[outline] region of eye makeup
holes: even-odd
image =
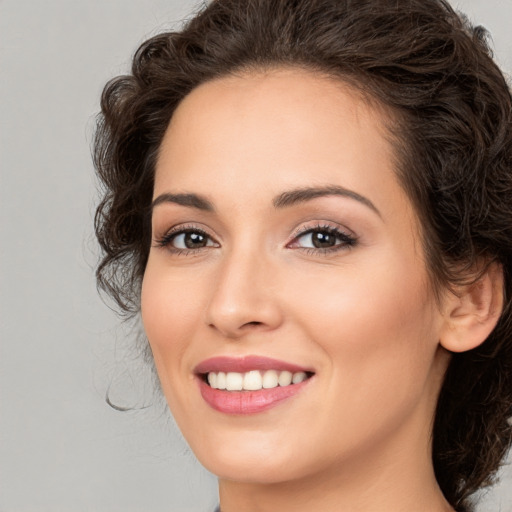
[[[313,225],[302,226],[293,233],[291,242],[286,244],[287,249],[299,250],[311,255],[318,254],[331,254],[353,247],[357,242],[357,236],[327,222],[318,222]],[[196,254],[212,248],[219,248],[220,244],[209,234],[204,230],[193,224],[174,226],[162,236],[155,240],[155,248],[164,248],[174,255]]]
[[[322,254],[333,253],[353,247],[357,243],[357,239],[354,235],[343,230],[339,227],[324,223],[317,223],[317,225],[301,227],[294,235],[293,241],[286,246],[302,250],[309,254]],[[301,238],[303,241],[301,246],[300,242]]]
[[[160,248],[164,248],[173,254],[180,255],[197,253],[205,249],[220,247],[220,244],[213,239],[206,231],[193,224],[188,225],[179,225],[172,228],[163,235],[155,240],[155,247]]]

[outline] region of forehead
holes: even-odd
[[[201,172],[205,178],[212,172],[218,172],[228,166],[233,173],[240,172],[248,175],[252,168],[259,166],[260,170],[272,166],[283,179],[292,168],[297,177],[306,162],[317,162],[313,171],[319,180],[331,178],[322,174],[330,168],[348,169],[356,159],[369,161],[360,163],[363,167],[372,159],[380,160],[382,169],[392,166],[393,152],[385,126],[391,117],[374,102],[369,102],[359,91],[342,81],[301,69],[289,68],[248,72],[211,81],[196,88],[183,100],[174,113],[162,143],[157,164],[157,185],[163,174],[168,179],[182,177],[180,170],[186,166],[191,173],[193,169]]]

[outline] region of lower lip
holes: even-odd
[[[299,393],[309,382],[310,378],[300,383],[287,386],[264,389],[253,391],[228,391],[215,389],[199,378],[200,391],[203,398],[209,406],[218,411],[226,414],[241,415],[256,414],[270,409],[280,404]]]

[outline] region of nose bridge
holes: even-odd
[[[229,337],[238,337],[251,328],[268,329],[275,328],[280,322],[281,315],[279,309],[278,299],[273,290],[271,283],[272,276],[271,267],[268,256],[261,250],[257,250],[249,244],[241,244],[227,252],[219,264],[213,290],[206,314],[206,320],[209,325]]]

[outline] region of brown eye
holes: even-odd
[[[291,247],[308,249],[313,250],[317,249],[322,250],[335,250],[354,245],[357,240],[353,237],[334,228],[318,228],[308,230],[296,238]]]
[[[333,247],[336,243],[336,236],[330,233],[323,231],[318,231],[310,233],[312,245],[316,248],[324,248]]]
[[[190,230],[181,232],[174,234],[170,242],[171,246],[177,249],[187,250],[194,249],[199,249],[204,247],[213,246],[215,245],[209,236],[204,233],[200,231],[194,231]]]

